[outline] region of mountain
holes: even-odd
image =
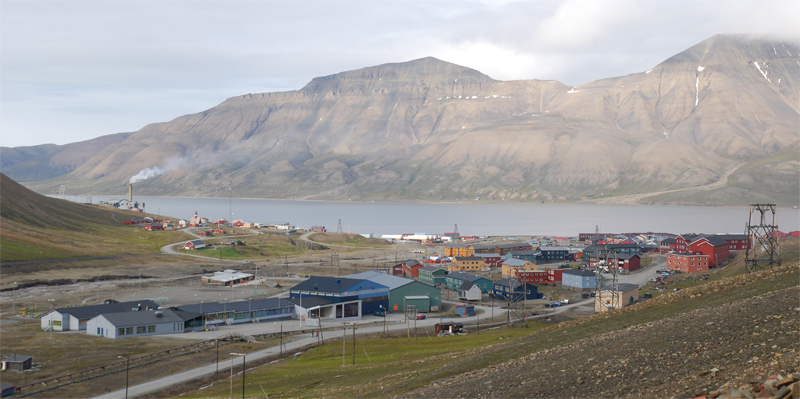
[[[129,137],[132,133],[119,133],[102,136],[94,139],[63,145],[48,144],[25,147],[0,147],[0,171],[16,181],[24,182],[51,179],[71,172],[102,150],[112,144],[119,143]]]
[[[717,35],[671,57],[648,71],[572,87],[550,80],[497,81],[477,71],[431,58],[383,65],[316,78],[300,90],[233,97],[209,110],[145,127],[122,142],[110,145],[65,176],[28,185],[39,192],[50,192],[67,183],[71,191],[120,194],[132,175],[155,176],[137,183],[137,193],[154,195],[223,196],[231,184],[237,194],[246,197],[381,200],[452,200],[465,198],[568,201],[647,194],[636,201],[743,204],[764,198],[786,205],[797,205],[800,188],[800,164],[798,160],[800,49],[793,43],[743,36]]]

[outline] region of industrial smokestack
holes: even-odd
[[[132,183],[129,183],[129,202],[130,202],[134,201],[132,199]]]

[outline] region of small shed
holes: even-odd
[[[436,323],[435,326],[435,333],[438,335],[445,335],[450,334],[463,333],[463,323]]]
[[[462,317],[468,317],[475,316],[475,312],[474,307],[473,305],[458,305],[454,308],[456,309],[456,314],[457,314]]]
[[[32,356],[24,355],[19,355],[13,354],[3,359],[0,369],[5,370],[10,370],[23,371],[32,368]]]
[[[4,383],[0,383],[0,397],[5,397],[13,395],[15,392],[16,386],[12,384],[3,382]]]

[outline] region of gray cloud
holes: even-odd
[[[795,20],[800,11],[799,1],[633,1],[629,0],[497,1],[374,2],[359,1],[135,2],[39,2],[5,1],[0,3],[0,30],[3,40],[0,50],[0,129],[3,146],[33,145],[49,142],[63,144],[121,131],[134,131],[149,123],[163,121],[212,107],[227,98],[239,94],[299,89],[314,77],[390,62],[401,62],[429,55],[473,68],[499,79],[555,79],[574,86],[600,78],[640,72],[717,33],[757,33],[798,40],[800,29]]]

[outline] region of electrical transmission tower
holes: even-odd
[[[338,277],[341,277],[341,270],[339,261],[339,257],[338,250],[333,250],[331,256],[331,267],[336,267],[337,269],[337,273]]]
[[[616,251],[613,249],[609,250],[606,245],[605,249],[598,250],[598,262],[595,267],[595,295],[596,309],[607,308],[608,310],[617,309],[621,307],[619,291],[618,282],[618,261]],[[605,266],[612,277],[607,280],[603,280],[603,266]]]
[[[342,233],[342,224],[341,219],[338,220],[337,233]]]
[[[599,231],[599,225],[596,225],[595,230],[595,232],[594,232],[596,236],[600,234]]]
[[[60,199],[65,199],[66,195],[66,185],[61,184],[59,188],[59,195]]]
[[[455,224],[454,229],[454,234],[455,236],[459,236],[459,234],[457,224]]]
[[[745,261],[749,274],[763,269],[767,266],[772,267],[781,265],[781,260],[778,242],[777,231],[778,227],[776,223],[776,204],[751,204],[749,220],[746,226],[746,233],[748,236],[748,246],[746,250],[746,257]]]

